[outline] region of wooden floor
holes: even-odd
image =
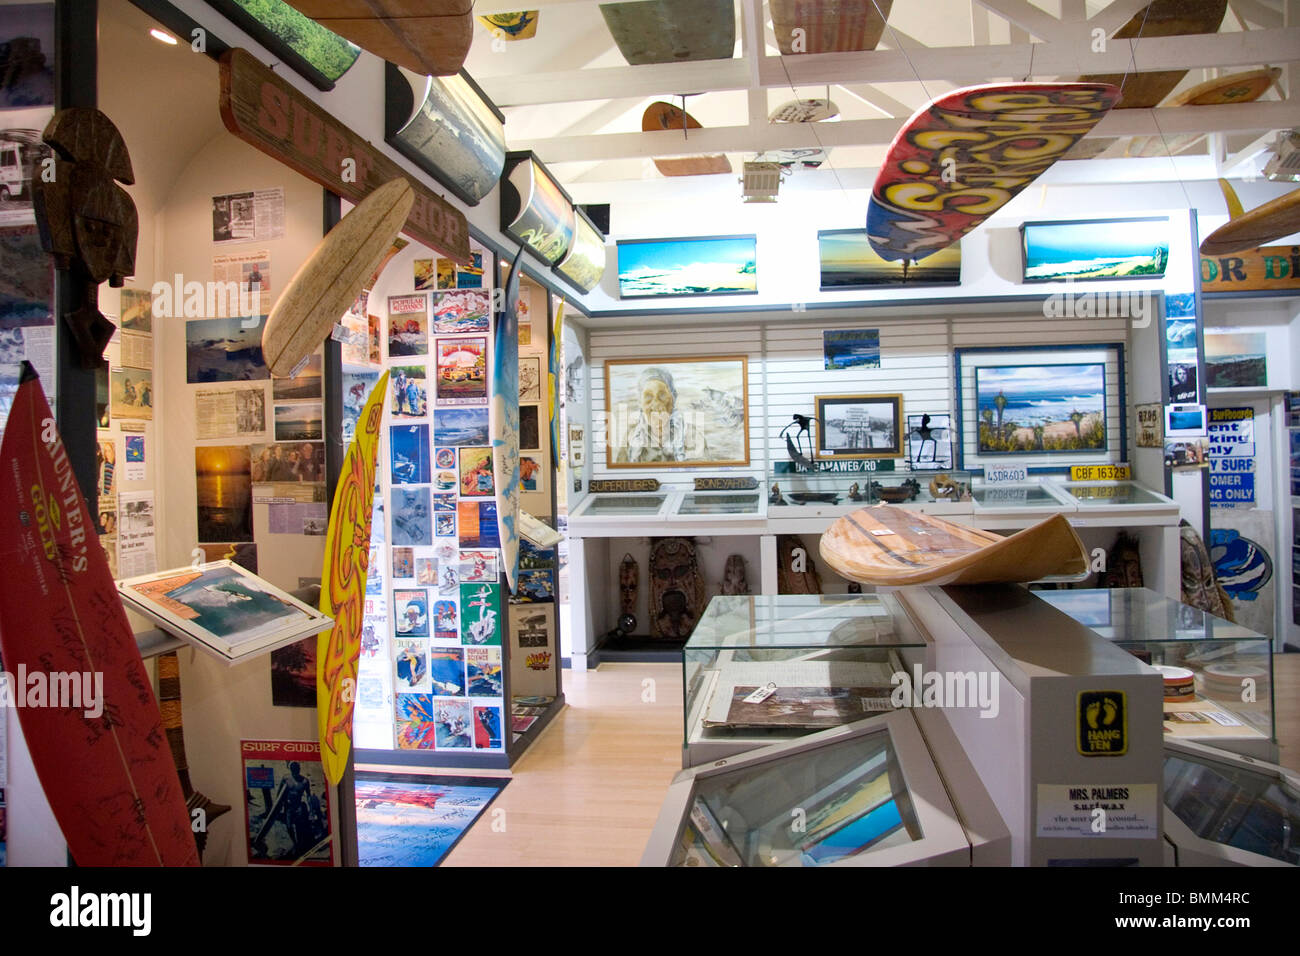
[[[680,665],[672,664],[605,664],[595,672],[564,672],[567,705],[514,768],[513,779],[493,805],[505,815],[485,814],[443,863],[447,866],[630,866],[637,865],[669,783],[680,767],[682,720]],[[1282,764],[1300,771],[1300,653],[1275,657],[1275,707]]]

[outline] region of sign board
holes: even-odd
[[[1142,448],[1164,448],[1164,437],[1163,433],[1164,421],[1163,405],[1157,403],[1152,404],[1141,404],[1136,406],[1136,415],[1137,427],[1136,446]]]
[[[1212,507],[1227,507],[1256,504],[1255,476],[1256,450],[1254,431],[1254,411],[1249,407],[1210,409],[1208,429],[1209,433],[1210,503]]]
[[[325,188],[357,204],[373,191],[395,178],[407,178],[415,193],[415,203],[402,231],[463,265],[471,265],[468,224],[463,213],[408,174],[397,164],[244,49],[228,49],[220,58],[220,113],[228,131]]]
[[[1259,247],[1227,256],[1201,257],[1202,293],[1210,293],[1277,290],[1300,290],[1300,245]]]

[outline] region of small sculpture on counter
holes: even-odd
[[[744,558],[738,554],[731,554],[725,561],[724,576],[719,592],[724,595],[747,595],[751,593],[747,580]]]
[[[897,504],[913,500],[919,495],[921,485],[914,479],[908,478],[901,485],[893,486],[884,486],[877,482],[870,482],[870,491],[873,499],[878,499],[891,504]]]
[[[791,461],[802,467],[811,469],[813,451],[810,430],[812,419],[808,416],[795,413],[791,424],[787,425],[780,433],[780,437],[785,438],[787,451]],[[799,429],[793,441],[788,432],[797,425]],[[807,454],[803,453],[803,443],[806,436]]]
[[[780,492],[778,483],[772,483],[768,499],[768,505],[785,505],[786,503]]]
[[[932,497],[937,500],[960,501],[969,499],[969,492],[965,483],[956,482],[946,473],[936,474],[929,484],[929,490]]]
[[[862,594],[862,584],[858,582],[849,582],[847,586],[847,593],[857,595]]]
[[[867,500],[865,496],[861,494],[861,490],[859,484],[855,482],[851,484],[848,492],[848,496],[851,501],[858,502]]]
[[[801,505],[814,504],[836,504],[839,500],[839,495],[833,492],[819,493],[810,492],[800,493],[791,492],[788,495],[791,501]]]

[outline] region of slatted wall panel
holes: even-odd
[[[789,458],[780,431],[791,422],[794,412],[812,416],[815,411],[814,395],[903,394],[904,426],[907,414],[942,413],[950,411],[952,370],[948,323],[944,320],[884,320],[872,318],[832,324],[768,326],[766,331],[768,411],[758,430],[765,436],[769,461],[782,461]],[[881,349],[880,368],[824,369],[823,329],[878,329]]]
[[[685,481],[698,474],[752,474],[761,481],[765,470],[763,455],[764,430],[756,424],[763,421],[764,407],[762,332],[758,325],[680,328],[665,328],[658,317],[642,329],[592,331],[590,339],[589,363],[592,422],[592,477],[596,479],[628,479],[654,477],[662,482]],[[649,362],[660,359],[744,355],[748,361],[748,397],[747,420],[750,431],[750,466],[746,468],[668,468],[652,465],[639,468],[608,468],[606,446],[607,439],[605,362],[608,358]]]
[[[1051,319],[1036,315],[958,320],[952,323],[953,348],[1012,348],[1049,345],[1063,347],[1118,343],[1125,345],[1125,377],[1133,361],[1128,353],[1129,319]],[[963,378],[961,389],[964,466],[971,470],[990,463],[1011,462],[1036,467],[1056,467],[1087,462],[1089,455],[1077,452],[1058,454],[980,456],[977,450],[976,432],[972,424],[977,417],[974,375],[971,367],[973,356],[963,358]],[[1121,444],[1120,372],[1117,359],[1112,352],[1105,362],[1107,449],[1092,456],[1098,462],[1125,460]],[[1046,364],[1072,361],[1067,357],[1047,351],[1027,352],[1025,364]],[[1009,359],[1002,364],[1020,363],[1020,359]],[[1126,395],[1132,390],[1124,381]],[[1125,408],[1121,414],[1129,416],[1129,409]]]

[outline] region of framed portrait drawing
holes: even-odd
[[[623,360],[605,362],[606,443],[607,467],[614,468],[715,467],[749,464],[748,401],[748,370],[745,356]]]
[[[844,395],[815,397],[816,428],[815,459],[836,459],[896,458],[903,457],[902,396],[898,394],[886,395]]]

